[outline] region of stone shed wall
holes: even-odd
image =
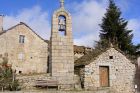
[[[84,73],[85,75],[84,70],[84,66],[79,66],[81,67],[75,67],[74,70],[74,74],[78,76],[79,77],[79,81],[81,88],[84,88],[84,75],[85,77]]]
[[[110,90],[111,88],[114,92],[115,93],[133,93],[134,85],[135,68],[135,65],[130,62],[130,60],[129,60],[122,54],[113,48],[110,48],[110,49],[100,55],[95,59],[97,60],[93,60],[90,64],[85,66],[85,85],[84,83],[85,89],[95,89],[100,88],[100,78],[99,67],[102,66],[108,66],[109,68],[109,84]],[[113,59],[110,59],[109,56],[113,56]]]
[[[137,67],[135,78],[135,84],[137,85],[137,89],[140,93],[140,67]]]
[[[138,60],[138,68],[140,68],[140,58],[139,56],[137,62]]]

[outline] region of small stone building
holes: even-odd
[[[134,89],[134,85],[135,71],[135,65],[131,63],[131,61],[119,50],[115,48],[110,48],[106,50],[101,52],[97,51],[95,53],[91,53],[87,55],[84,56],[80,59],[75,62],[75,73],[80,75],[82,83],[80,84],[87,90],[102,88],[108,88],[115,93],[133,93]]]

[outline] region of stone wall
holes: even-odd
[[[138,57],[137,63],[138,61],[138,66],[140,69],[140,57]]]
[[[84,70],[85,66],[81,66],[79,67],[75,67],[74,70],[75,75],[79,76],[79,82],[81,86],[81,88],[84,88],[84,82],[85,72],[84,74],[85,71]]]
[[[135,78],[135,84],[137,85],[137,89],[140,93],[140,67],[137,67]]]
[[[16,91],[16,93],[114,93],[107,90],[93,91],[76,91],[78,90],[72,91],[59,91],[49,90],[51,91],[45,90],[29,90],[25,91]],[[15,93],[15,90],[14,92],[8,91],[4,92],[7,93]],[[2,93],[3,93],[3,92],[2,91]]]
[[[4,56],[8,56],[8,60],[9,60],[8,64],[11,64],[13,69],[17,70],[16,71],[16,73],[21,73],[25,74],[34,73],[42,73],[47,72],[47,68],[48,50],[48,44],[41,38],[32,31],[26,24],[22,23],[19,24],[11,28],[4,33],[0,35],[0,55],[2,55],[1,58]],[[24,35],[25,37],[24,43],[19,43],[19,37],[20,35]]]
[[[16,79],[20,80],[19,81],[19,85],[20,83],[21,90],[28,90],[26,91],[31,90],[36,90],[41,88],[37,88],[35,87],[36,83],[35,85],[36,80],[55,80],[55,78],[51,77],[49,73],[47,74],[43,73],[45,74],[38,74],[24,75],[20,75],[16,76]],[[76,90],[81,90],[81,85],[79,76],[75,75],[74,75],[75,89]],[[60,86],[59,88],[61,90],[62,90]]]
[[[35,74],[37,75],[33,74],[35,75],[19,75],[15,78],[19,80],[19,85],[20,83],[21,90],[32,90],[37,89],[35,86],[36,79],[37,80],[48,80],[52,78],[48,75],[50,74]]]
[[[136,68],[135,70],[135,65],[131,63],[131,61],[129,60],[122,54],[113,48],[110,48],[110,49],[100,55],[88,65],[85,66],[85,80],[84,78],[85,82],[84,85],[85,89],[97,89],[101,87],[100,84],[100,76],[99,67],[102,66],[108,66],[109,68],[109,88],[113,90],[114,92],[115,93],[133,93],[134,87],[134,80],[135,72]],[[114,57],[110,59],[110,56],[112,56]]]

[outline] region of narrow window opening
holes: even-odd
[[[113,59],[113,56],[109,56],[109,59]]]
[[[23,44],[24,42],[25,44],[25,36],[24,35],[20,35],[19,38],[19,43]]]
[[[23,54],[22,52],[18,54],[18,59],[22,61],[23,61],[25,56],[24,57],[24,52]]]
[[[60,15],[58,19],[58,25],[59,35],[61,36],[65,36],[66,34],[66,17],[62,15]]]
[[[65,32],[64,31],[60,32],[62,31],[59,31],[59,35],[61,36],[65,36]]]
[[[19,74],[22,74],[22,71],[19,71]]]

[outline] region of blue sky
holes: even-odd
[[[15,25],[21,21],[26,23],[28,25],[39,34],[39,35],[45,39],[49,39],[50,35],[51,27],[51,17],[54,11],[60,6],[59,1],[60,0],[0,0],[0,14],[4,14],[5,15],[4,20],[4,29],[8,29],[10,27]],[[93,46],[95,40],[99,40],[99,36],[98,38],[100,27],[97,25],[101,23],[102,16],[103,17],[106,10],[108,4],[108,0],[65,0],[65,8],[71,13],[73,20],[73,29],[74,43],[79,45],[92,46]],[[139,26],[140,18],[140,1],[138,0],[115,0],[117,6],[121,9],[122,13],[122,17],[129,21],[128,28],[134,30],[133,33],[134,33],[134,37],[133,41],[135,44],[140,43],[140,24]]]

